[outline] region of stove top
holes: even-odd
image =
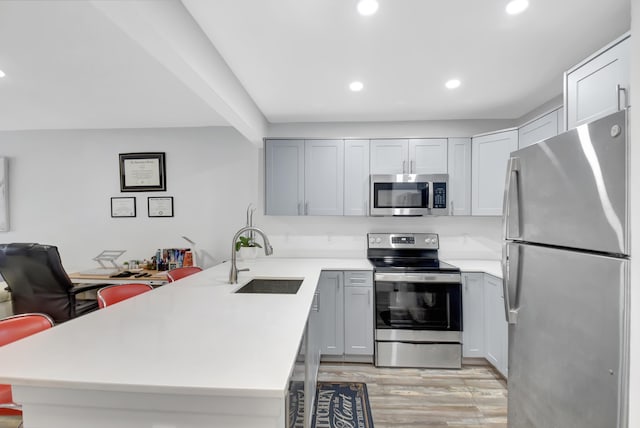
[[[433,233],[370,233],[368,237],[367,257],[374,266],[376,272],[460,272],[459,268],[439,260],[438,256],[439,240],[438,235]]]
[[[422,258],[406,258],[385,257],[381,258],[368,258],[374,267],[376,272],[458,272],[461,270],[454,266],[436,259]]]

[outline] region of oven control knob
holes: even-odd
[[[377,237],[376,239],[375,237],[375,242],[377,243],[381,243],[382,241],[383,240],[379,237]]]

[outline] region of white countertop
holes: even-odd
[[[321,270],[372,270],[372,265],[365,259],[281,259],[270,257],[248,262],[251,272],[240,272],[238,284],[228,284],[229,263],[224,263],[187,278],[60,325],[46,331],[0,348],[0,383],[135,392],[164,392],[186,394],[267,397],[283,397],[303,333]],[[296,295],[270,294],[233,294],[253,277],[278,277],[305,278]]]
[[[482,272],[490,274],[498,278],[502,279],[503,275],[500,260],[461,259],[444,259],[444,261],[457,267],[464,272]]]

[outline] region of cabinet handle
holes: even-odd
[[[409,166],[410,164],[409,173],[413,173],[414,172],[414,168],[413,165],[414,161],[410,159]]]
[[[304,211],[304,215],[308,215],[308,208],[309,204],[308,201],[305,201]]]
[[[626,108],[627,106],[627,89],[618,83],[616,86],[617,94],[617,107],[618,111],[619,111]],[[620,94],[624,92],[624,96],[625,100],[624,107],[621,103],[621,98]]]
[[[402,169],[403,175],[406,171],[405,169],[406,165],[406,161],[402,161]]]
[[[451,215],[454,215],[454,202],[452,199],[450,202],[450,211]]]
[[[297,214],[300,215],[301,215],[301,209],[302,203],[300,202],[298,202],[297,210]]]

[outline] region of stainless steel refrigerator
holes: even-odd
[[[509,325],[508,426],[512,428],[622,428],[627,426],[629,307],[629,239],[627,139],[627,111],[622,111],[512,153],[508,165],[504,204],[503,268],[505,311]]]

